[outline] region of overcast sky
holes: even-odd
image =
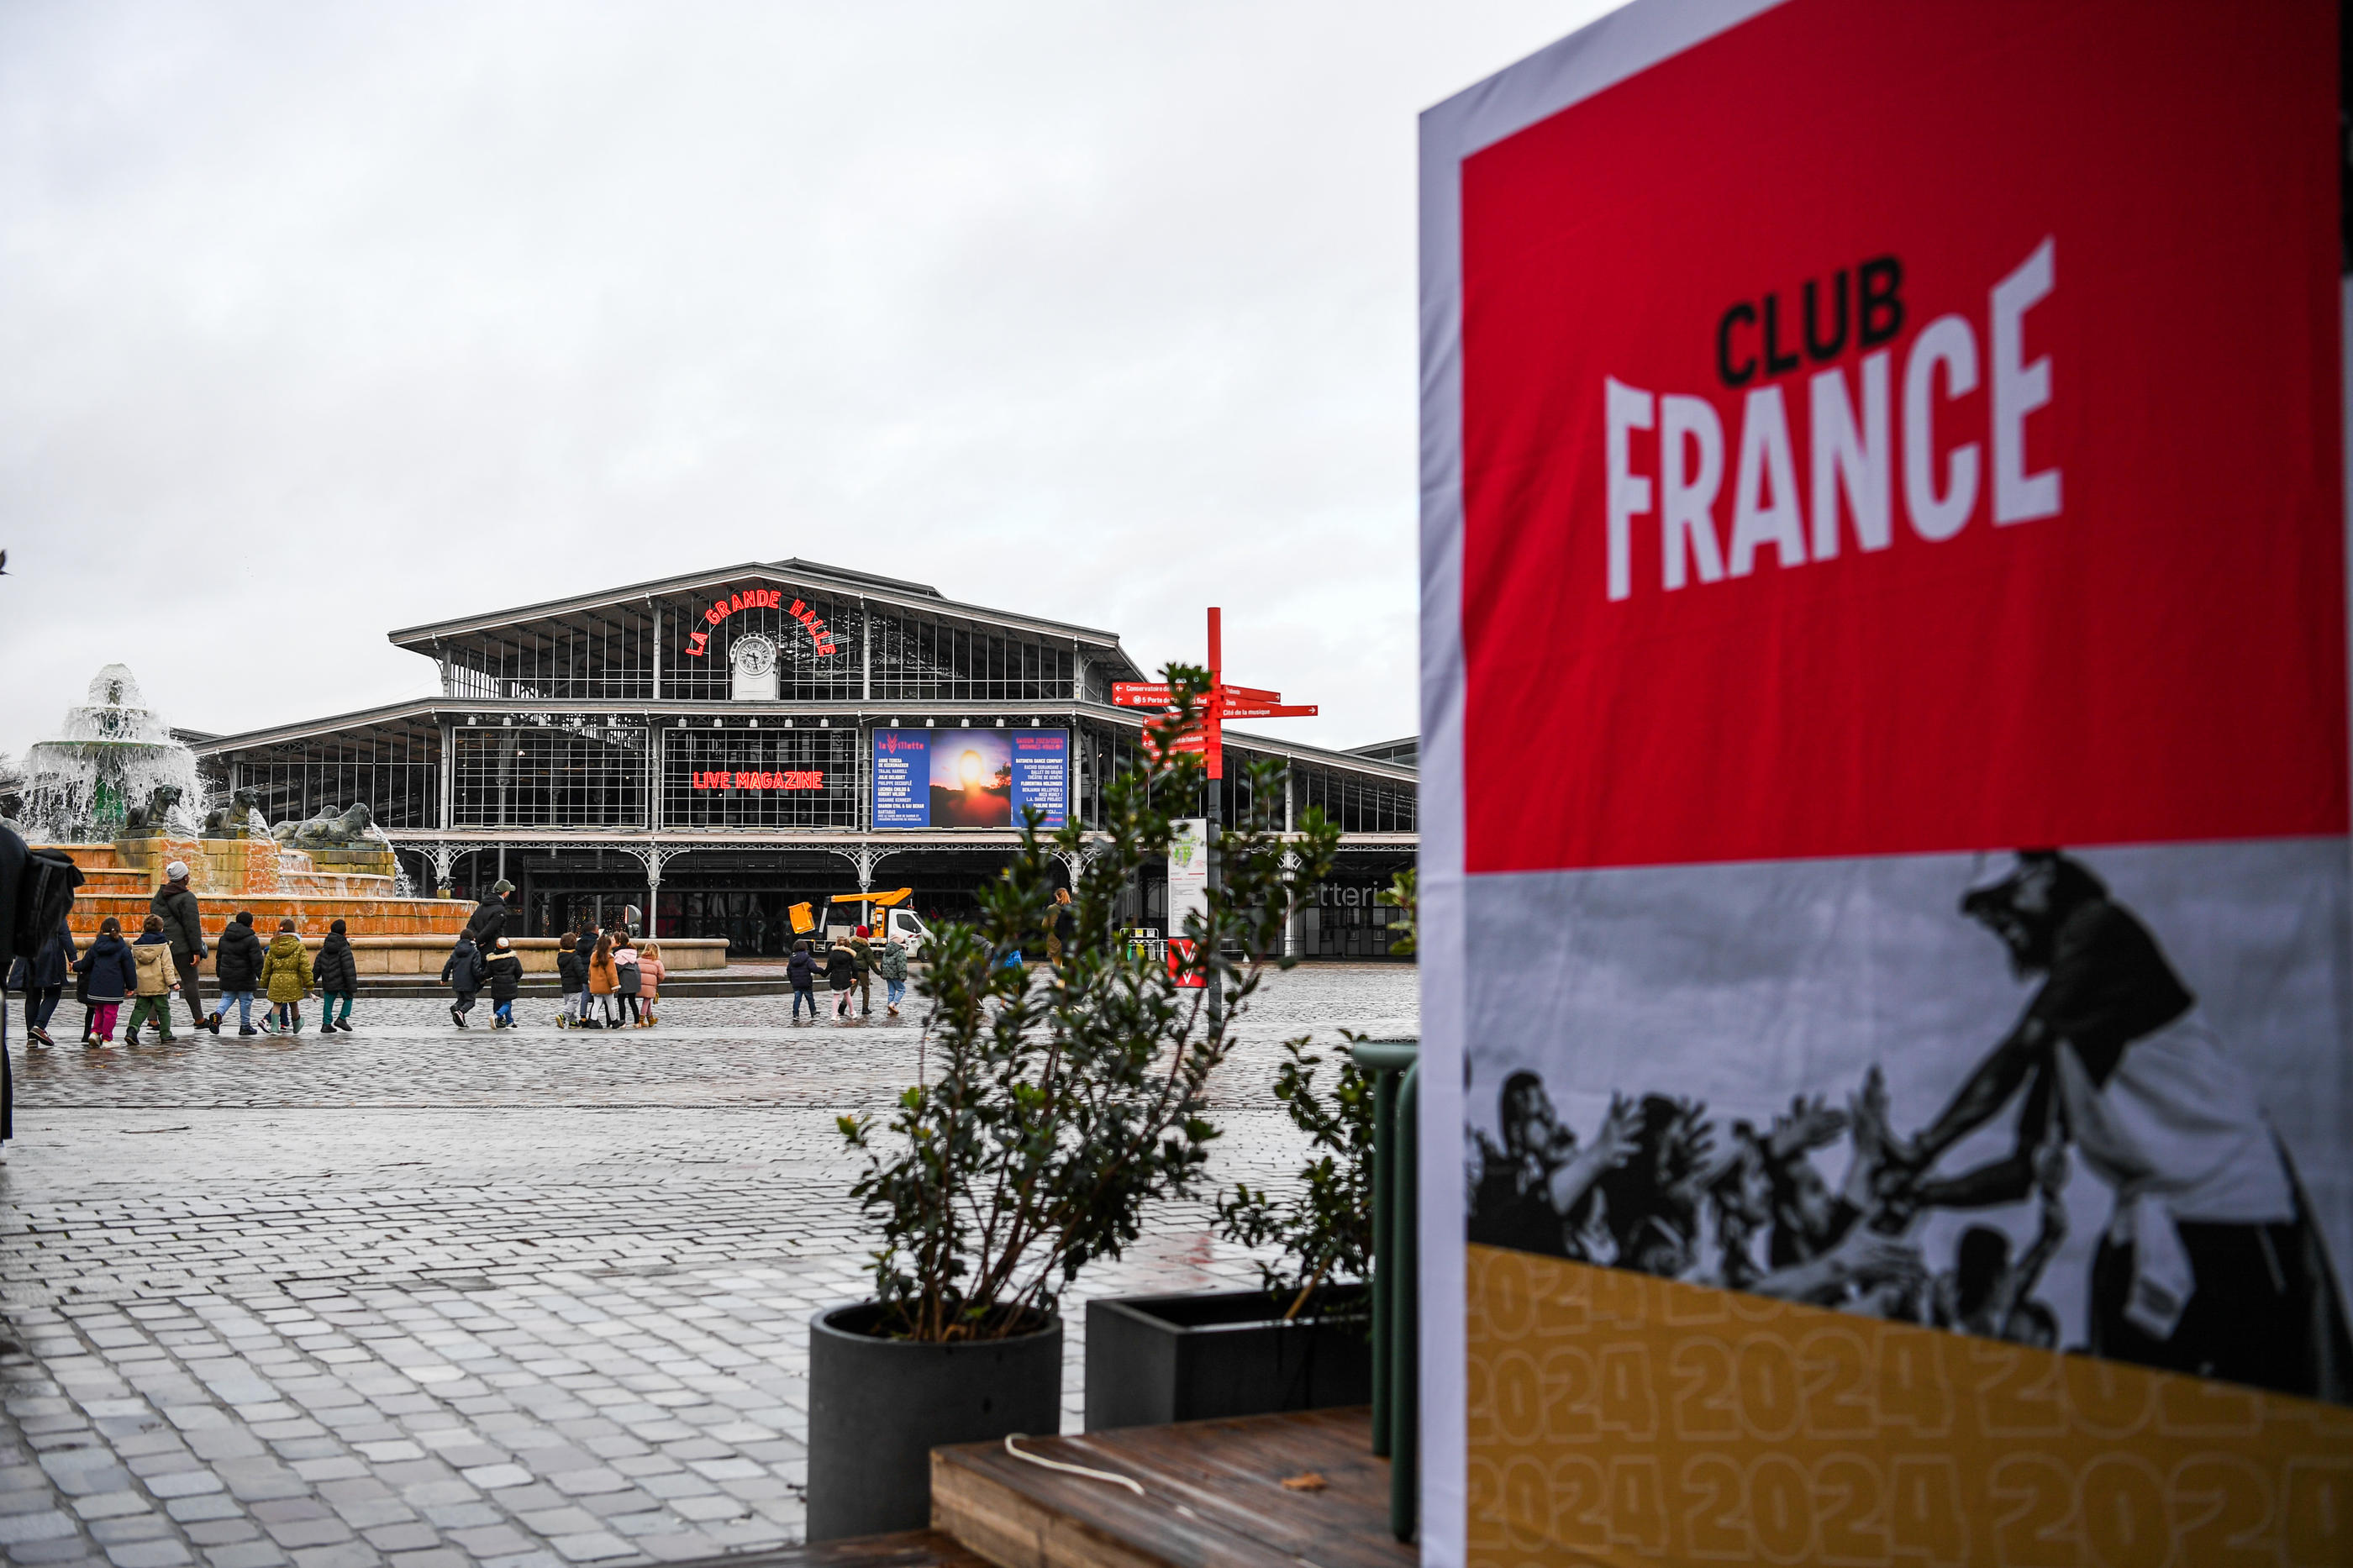
[[[1609,8],[1601,0],[1289,5],[100,5],[0,3],[0,749],[22,755],[108,660],[126,660],[172,722],[226,732],[433,693],[433,667],[384,641],[388,628],[711,566],[795,555],[932,583],[949,596],[1115,630],[1145,665],[1200,654],[1202,606],[1224,605],[1230,677],[1324,707],[1282,734],[1350,746],[1415,730],[1415,139],[1417,112]]]

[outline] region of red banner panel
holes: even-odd
[[[2343,833],[2348,823],[2335,15],[2327,5],[1803,2],[1768,12],[1467,158],[1461,171],[1465,868],[1490,871]]]

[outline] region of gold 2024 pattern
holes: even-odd
[[[1504,1249],[1471,1246],[1468,1279],[1469,1537],[1472,1568],[1560,1563],[1762,1563],[1924,1568],[2133,1568],[2353,1564],[2353,1410],[2084,1357],[2070,1356]]]

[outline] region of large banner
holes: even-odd
[[[2343,1302],[2353,1229],[2353,925],[2348,891],[2337,25],[2333,5],[1642,0],[1424,117],[1424,1161],[1426,1556],[1430,1562],[2353,1563],[2353,1352]]]
[[[1046,829],[1064,826],[1069,796],[1070,731],[1062,729],[961,729],[948,730],[877,729],[872,735],[872,819],[875,828],[1006,828],[1020,826],[1028,810],[1038,812]]]

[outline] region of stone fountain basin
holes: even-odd
[[[94,939],[101,920],[112,915],[132,934],[141,928],[164,865],[176,858],[188,863],[204,931],[213,940],[239,910],[251,912],[256,933],[268,942],[282,919],[292,919],[307,947],[315,953],[333,920],[344,920],[359,972],[364,975],[438,974],[452,944],[477,906],[470,900],[396,897],[391,876],[354,870],[287,870],[275,842],[262,839],[183,841],[158,837],[60,846],[85,873],[69,921],[78,943]],[[724,968],[728,945],[723,939],[674,939],[662,942],[662,961],[670,972]],[[526,973],[554,973],[558,938],[511,938]],[[283,890],[231,890],[266,878]],[[367,854],[329,855],[331,864],[359,862]],[[200,967],[208,975],[215,966],[209,956]]]

